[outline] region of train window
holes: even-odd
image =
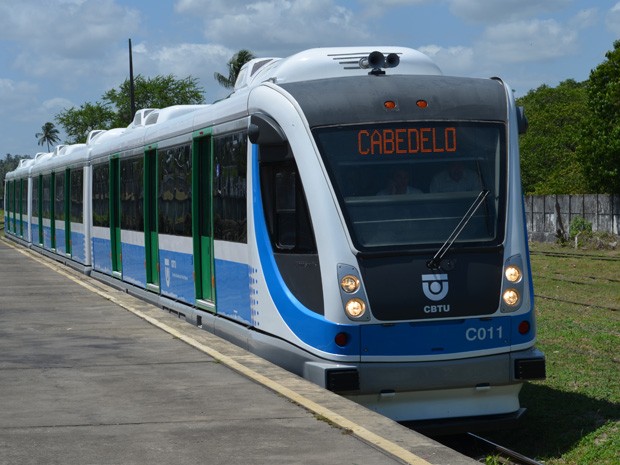
[[[282,277],[289,290],[306,308],[319,314],[324,314],[324,306],[321,273],[316,244],[305,193],[297,166],[288,145],[285,143],[273,145],[259,145],[259,158],[261,193],[266,224],[276,262]]]
[[[59,172],[55,174],[55,185],[54,194],[55,198],[54,202],[54,215],[56,220],[65,220],[65,172]]]
[[[164,234],[183,236],[192,236],[191,198],[192,166],[190,144],[178,146],[164,149],[158,151],[159,159],[159,199],[158,203],[159,223],[159,233]]]
[[[27,218],[28,210],[28,183],[27,179],[22,179],[21,182],[21,212],[24,222]]]
[[[12,205],[11,201],[12,197],[11,193],[12,183],[11,181],[6,181],[5,185],[6,203],[5,210],[7,217],[6,229],[10,232],[12,231],[11,219]]]
[[[506,158],[505,126],[501,123],[457,122],[425,122],[417,122],[317,128],[314,133],[330,177],[356,246],[360,250],[424,247],[442,243],[449,237],[481,192],[488,191],[486,197],[455,242],[455,247],[500,244],[503,237],[503,213],[505,206]]]
[[[247,243],[247,130],[213,137],[214,154],[213,185],[213,205],[214,239],[243,243]]]
[[[70,173],[70,187],[71,191],[70,196],[70,218],[72,222],[79,223],[83,223],[83,168],[78,168],[76,169],[72,169]]]
[[[284,161],[261,164],[261,186],[266,220],[273,247],[280,252],[303,253],[316,253],[316,247],[304,190],[293,158]]]
[[[38,220],[34,223],[38,224],[39,214],[40,216],[39,207],[39,176],[34,176],[32,179],[32,213],[33,219]],[[34,237],[32,242],[35,242]]]
[[[127,230],[140,231],[144,231],[144,201],[143,194],[144,172],[144,161],[143,157],[134,157],[120,160],[120,179],[121,220],[121,228]]]
[[[108,163],[102,163],[93,167],[93,220],[93,226],[108,227],[110,226],[110,216],[109,211],[110,207],[109,202],[109,194],[110,190],[109,181],[109,167]]]
[[[282,249],[291,249],[295,247],[296,243],[296,187],[296,174],[294,170],[283,170],[275,173],[275,220],[277,233],[276,238],[277,246]]]
[[[47,219],[51,219],[52,206],[51,189],[52,188],[51,181],[51,174],[46,174],[48,175],[43,175],[42,182],[42,217]]]

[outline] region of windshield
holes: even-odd
[[[468,245],[489,245],[501,243],[503,233],[502,219],[506,151],[504,139],[505,129],[504,124],[477,122],[426,122],[345,126],[317,128],[313,131],[356,247],[360,250],[373,250],[424,247],[440,244],[447,240],[482,191],[489,191],[454,243],[454,247]]]

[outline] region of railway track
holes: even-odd
[[[436,440],[457,451],[482,463],[497,465],[543,465],[542,463],[510,449],[495,443],[476,434],[470,432],[460,435],[436,438]]]
[[[563,274],[557,273],[553,275],[546,274],[536,273],[534,278],[540,278],[553,280],[575,284],[586,285],[596,281],[602,281],[616,283],[620,283],[620,279],[619,279],[591,276],[584,275],[580,276],[581,280],[574,279],[565,277]]]
[[[592,303],[588,303],[572,301],[567,299],[563,299],[539,294],[535,294],[535,297],[547,300],[550,300],[558,302],[566,303],[578,306],[596,308],[605,310],[616,311],[620,311],[620,308],[598,305]]]
[[[620,257],[613,257],[602,255],[589,254],[579,253],[559,252],[539,251],[530,251],[530,255],[534,256],[537,255],[548,256],[562,258],[569,258],[586,259],[606,261],[613,261],[615,262],[620,261]]]
[[[512,465],[543,465],[539,461],[525,456],[519,453],[495,443],[479,436],[473,433],[467,433],[467,436],[479,447],[487,450],[483,463],[490,463],[485,457],[494,457],[497,464]]]

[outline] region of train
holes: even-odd
[[[446,76],[426,54],[403,46],[317,48],[303,51],[286,58],[256,58],[243,65],[231,95],[211,104],[139,110],[129,127],[91,131],[85,143],[59,146],[24,161],[5,177],[5,213],[6,237],[118,288],[124,289],[311,381],[397,421],[493,424],[522,417],[519,393],[525,381],[545,379],[545,356],[536,346],[535,308],[519,161],[519,135],[528,128],[523,109],[516,105],[511,88],[502,79]]]

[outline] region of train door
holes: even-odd
[[[157,170],[157,150],[155,146],[150,146],[145,150],[144,159],[144,217],[146,277],[147,289],[158,292],[160,281],[159,275],[158,230],[158,212],[157,205],[158,201]]]
[[[54,174],[54,195],[53,199],[54,211],[54,215],[52,218],[52,223],[54,227],[55,235],[55,246],[57,253],[62,254],[66,253],[66,237],[65,220],[66,216],[65,199],[66,195],[65,186],[65,171],[59,171]]]
[[[213,310],[214,294],[213,265],[213,244],[211,188],[211,179],[212,139],[210,135],[204,135],[205,131],[200,131],[194,138],[192,151],[193,157],[192,164],[194,168],[193,184],[192,188],[193,194],[192,216],[193,220],[193,245],[195,286],[197,305]]]
[[[121,234],[121,228],[120,219],[121,215],[120,208],[120,160],[117,154],[110,159],[110,194],[109,198],[110,206],[110,234],[112,261],[112,274],[118,277],[122,276]]]
[[[65,251],[66,255],[71,256],[72,254],[71,245],[72,247],[71,236],[71,171],[68,167],[65,171],[64,199],[65,225]]]
[[[49,223],[49,237],[47,245],[44,237],[44,246],[52,250],[56,251],[55,211],[55,207],[54,203],[55,195],[54,189],[55,185],[55,173],[51,173],[43,176],[44,213],[43,211],[44,223]]]
[[[24,236],[24,217],[26,216],[26,212],[24,212],[24,196],[27,195],[27,191],[25,188],[25,179],[20,179],[19,182],[19,236],[23,238]]]
[[[43,246],[44,242],[43,219],[43,175],[39,175],[33,180],[36,184],[36,195],[34,196],[33,203],[36,201],[36,211],[32,214],[36,214],[37,220],[37,230],[38,232],[37,237],[39,245]]]
[[[8,181],[9,188],[8,195],[9,196],[8,209],[8,225],[7,230],[15,234],[15,226],[14,228],[15,220],[15,206],[14,202],[15,192],[15,181]]]

